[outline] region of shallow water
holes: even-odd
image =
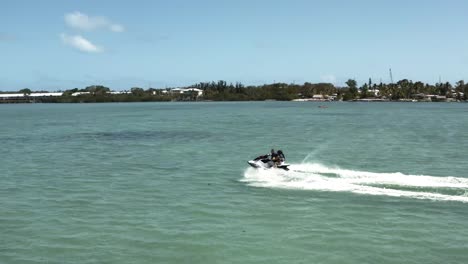
[[[318,108],[319,104],[307,102],[271,102],[219,103],[64,104],[0,105],[0,143],[2,147],[0,159],[0,263],[468,263],[468,179],[466,160],[468,153],[468,105],[437,103],[326,103],[330,108]],[[291,166],[291,171],[260,171],[248,168],[246,160],[268,152],[272,148],[283,149]]]

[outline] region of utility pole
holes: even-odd
[[[393,79],[392,70],[390,67],[389,72],[391,84],[393,84]]]

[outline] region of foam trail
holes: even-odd
[[[291,171],[273,170],[258,170],[250,168],[245,171],[243,181],[248,182],[249,185],[260,187],[314,190],[327,191],[348,192],[371,195],[383,195],[397,197],[405,197],[421,199],[468,202],[468,179],[457,177],[438,177],[423,175],[407,175],[400,173],[380,173],[348,170],[337,168],[327,167],[321,164],[315,163],[309,164],[291,164]],[[437,191],[438,188],[465,194],[459,195],[444,194]],[[412,190],[402,190],[406,188]]]

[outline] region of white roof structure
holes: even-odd
[[[11,98],[20,97],[24,97],[24,94],[20,93],[13,93],[11,94],[0,94],[0,97],[3,98]]]
[[[70,94],[73,96],[77,96],[85,94],[90,94],[90,92],[77,92]]]
[[[34,97],[39,97],[56,96],[61,96],[64,94],[61,92],[53,92],[49,93],[32,93],[27,96]]]
[[[26,95],[22,93],[16,93],[4,94],[0,94],[0,98],[9,98],[28,97],[55,97],[62,96],[63,93],[61,92],[53,92],[51,93],[32,93],[28,95]]]
[[[200,96],[203,94],[203,90],[195,88],[175,88],[170,90],[171,93],[178,93],[182,94],[188,92],[197,92],[199,97]]]

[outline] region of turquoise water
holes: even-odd
[[[420,103],[326,103],[330,108],[319,108],[317,103],[279,102],[211,103],[62,104],[0,105],[0,263],[468,263],[468,177],[466,160],[468,155],[468,104]],[[248,168],[247,160],[268,152],[272,148],[282,148],[291,166],[291,171],[259,171]]]

